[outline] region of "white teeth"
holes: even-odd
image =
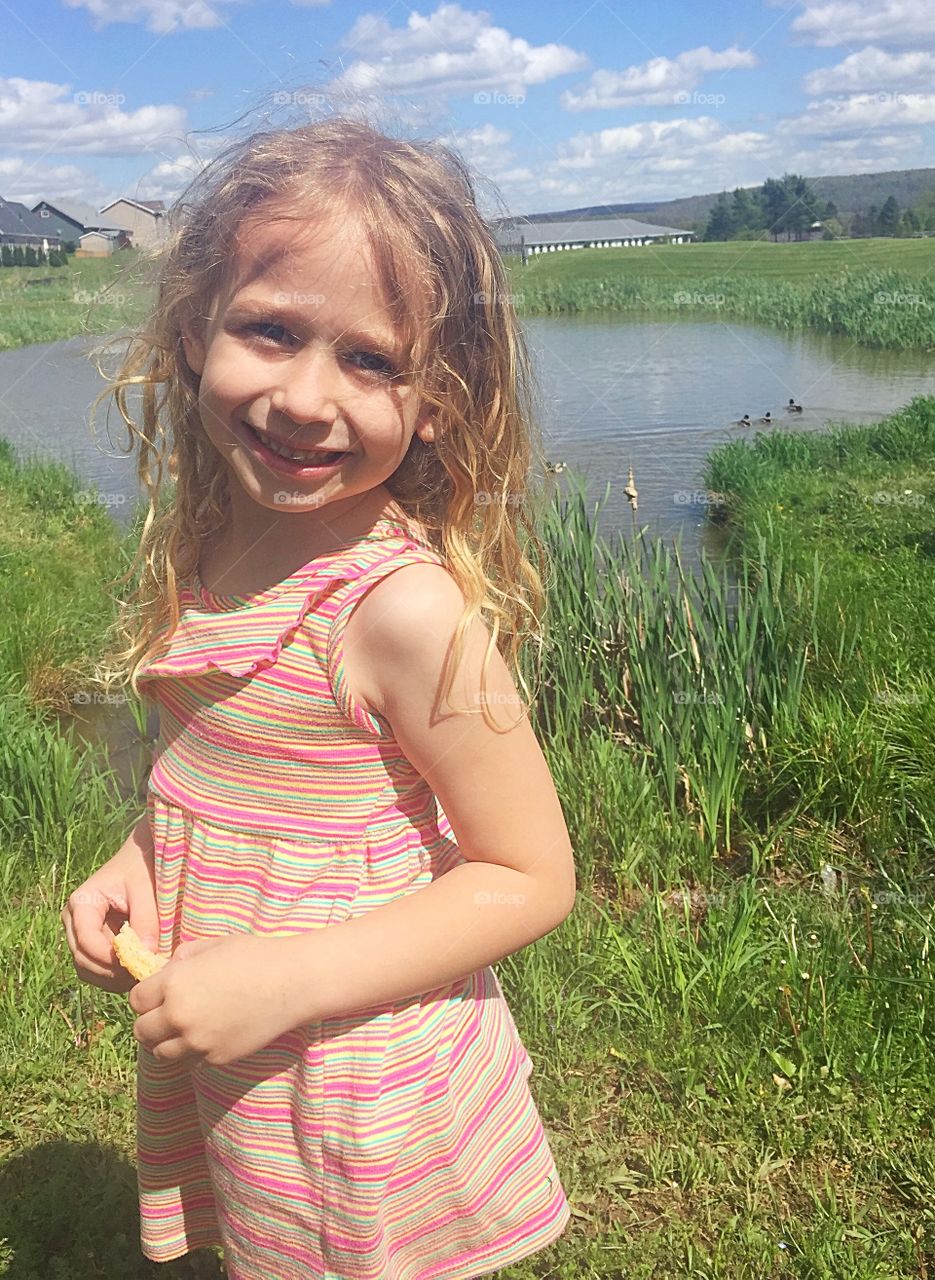
[[[267,435],[257,429],[253,429],[265,446],[280,456],[292,460],[300,462],[315,462],[326,463],[341,455],[337,452],[326,453],[322,451],[298,452],[289,450],[275,442]]]

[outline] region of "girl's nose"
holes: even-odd
[[[338,413],[337,405],[339,373],[336,359],[332,353],[319,347],[314,347],[294,356],[280,370],[279,379],[271,398],[274,409],[299,424],[319,421],[332,422]]]

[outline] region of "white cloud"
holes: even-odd
[[[703,46],[682,53],[673,58],[659,57],[616,71],[603,69],[595,71],[582,92],[566,91],[561,96],[561,105],[570,112],[643,105],[684,105],[705,74],[710,72],[752,68],[758,66],[758,59],[752,51],[733,47],[717,52]]]
[[[805,41],[824,47],[870,42],[893,47],[924,45],[935,41],[935,9],[930,0],[830,0],[809,6],[792,22],[791,31]]]
[[[782,120],[777,126],[777,135],[809,135],[830,137],[836,135],[861,134],[880,129],[906,129],[935,123],[935,93],[910,92],[903,93],[881,92],[857,94],[835,99],[825,99],[809,103],[804,113]]]
[[[100,30],[112,23],[144,23],[151,32],[162,35],[184,30],[217,28],[225,24],[222,16],[223,6],[244,5],[247,0],[176,0],[64,0],[65,5],[73,9],[86,8],[93,21],[95,30]],[[332,0],[289,0],[292,5],[298,7],[323,7],[330,4]]]
[[[191,181],[205,166],[208,161],[207,157],[201,160],[189,155],[173,160],[162,161],[147,172],[133,184],[133,197],[141,200],[162,199],[170,206],[181,194]]]
[[[89,90],[72,91],[70,85],[12,77],[0,80],[0,144],[21,150],[40,150],[54,154],[78,152],[117,155],[132,154],[156,149],[157,144],[172,144],[173,138],[185,129],[185,110],[175,106],[146,106],[127,112],[122,110],[122,95]]]
[[[519,95],[525,87],[588,67],[588,58],[567,46],[558,44],[534,45],[491,23],[487,12],[466,10],[456,3],[441,5],[429,16],[412,11],[404,28],[392,28],[384,17],[372,14],[360,16],[343,43],[361,56],[331,86],[337,93],[470,93],[491,89]]]
[[[783,152],[783,170],[814,175],[842,175],[884,171],[907,167],[905,150],[921,145],[921,136],[906,133],[901,135],[870,135],[858,138],[825,140],[814,146]]]
[[[482,213],[496,216],[500,211],[494,208],[496,201],[487,184],[494,184],[498,195],[502,197],[504,184],[533,176],[527,168],[517,168],[517,156],[511,145],[513,135],[508,131],[487,123],[481,126],[440,135],[438,141],[458,152],[468,165],[475,183],[477,201]]]
[[[658,120],[578,134],[558,144],[558,153],[540,160],[524,154],[527,172],[513,175],[507,168],[497,177],[509,208],[516,212],[543,212],[564,207],[648,199],[667,199],[729,187],[758,185],[779,164],[772,139],[760,132],[733,132],[711,116],[692,119]]]
[[[488,123],[482,126],[441,136],[439,140],[445,145],[453,145],[459,147],[465,155],[472,149],[482,148],[486,149],[492,146],[501,146],[511,141],[512,135],[508,130],[499,129],[492,124]]]
[[[107,188],[96,176],[72,164],[45,164],[28,161],[20,156],[0,157],[0,192],[6,200],[18,201],[30,208],[41,199],[66,199],[88,204],[97,210],[108,200]]]
[[[850,55],[834,66],[815,70],[804,77],[803,86],[806,93],[817,94],[853,91],[864,92],[875,89],[893,91],[912,88],[929,89],[935,82],[935,53],[920,51],[892,54],[873,46],[868,47]]]
[[[670,121],[649,121],[609,128],[593,133],[579,133],[560,145],[558,166],[569,169],[586,169],[595,167],[610,158],[643,164],[686,154],[699,158],[706,155],[716,159],[722,155],[761,154],[770,141],[767,135],[757,132],[729,133],[721,123],[710,117],[700,117],[692,119],[682,118]]]
[[[148,30],[159,35],[187,29],[209,29],[224,25],[219,11],[223,5],[240,4],[245,0],[213,0],[210,4],[202,0],[63,0],[67,6],[74,9],[85,8],[94,21],[96,31],[114,22],[135,23],[145,22]]]

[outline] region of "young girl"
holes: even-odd
[[[109,991],[129,991],[138,1049],[138,1153],[142,1251],[156,1262],[220,1244],[230,1280],[465,1280],[501,1269],[555,1241],[571,1214],[528,1083],[532,1068],[491,965],[556,928],[574,906],[575,868],[561,804],[497,639],[502,627],[515,671],[523,625],[542,608],[542,582],[525,552],[538,550],[526,481],[533,437],[527,358],[499,255],[461,160],[441,146],[395,140],[362,123],[333,118],[298,128],[257,134],[225,151],[188,189],[160,259],[157,307],[110,388],[139,446],[139,471],[152,499],[137,558],[141,574],[121,656],[135,691],[159,704],[160,728],[143,817],[119,852],[71,895],[62,918],[79,977]],[[133,988],[112,952],[112,934],[125,920],[170,962]],[[131,384],[143,387],[143,430],[132,423],[123,397]],[[164,468],[176,481],[170,499],[158,502]]]

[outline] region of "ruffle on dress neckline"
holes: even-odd
[[[315,599],[334,584],[346,582],[372,569],[384,559],[394,558],[410,548],[425,550],[427,545],[406,532],[402,526],[393,524],[398,534],[381,539],[395,544],[383,557],[374,557],[373,536],[316,560],[278,585],[249,598],[251,602],[240,608],[211,609],[210,601],[244,599],[205,592],[206,600],[197,593],[201,585],[194,576],[191,585],[180,589],[180,619],[164,653],[143,660],[136,675],[139,682],[158,677],[186,677],[214,670],[242,678],[274,663],[287,640],[293,635]],[[346,564],[339,561],[353,551]]]

